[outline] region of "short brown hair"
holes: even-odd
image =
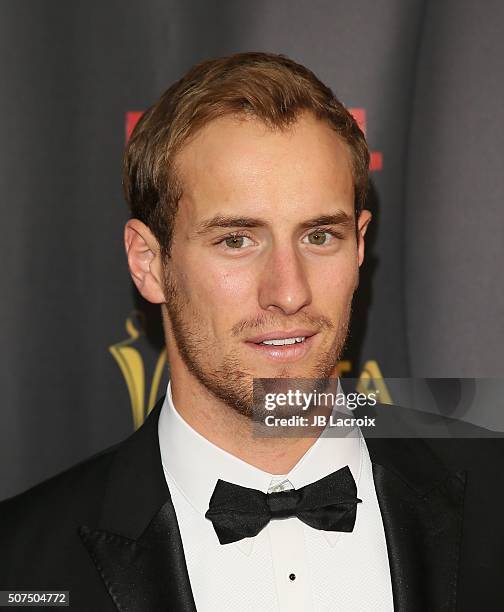
[[[175,215],[183,191],[174,169],[175,155],[189,138],[210,121],[226,115],[250,115],[261,120],[272,129],[283,129],[294,123],[302,111],[310,111],[317,117],[327,121],[348,146],[351,153],[355,196],[356,218],[363,207],[368,187],[369,154],[364,135],[355,120],[329,88],[322,83],[310,70],[282,55],[254,52],[248,52],[206,61],[195,66],[165,92],[158,101],[144,113],[134,129],[125,151],[123,170],[123,186],[132,216],[144,222],[158,239],[163,254],[169,256]]]

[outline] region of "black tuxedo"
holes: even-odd
[[[121,443],[22,494],[0,503],[0,590],[70,590],[70,609],[84,611],[187,612],[196,610],[189,580],[176,516],[161,466],[157,428],[162,399],[138,431]],[[504,491],[502,473],[504,466],[504,439],[384,439],[368,437],[367,444],[372,462],[375,485],[384,524],[390,564],[395,610],[413,612],[504,610],[504,589],[500,581],[504,578]]]

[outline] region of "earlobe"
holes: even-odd
[[[130,273],[133,281],[141,295],[148,301],[154,303],[164,303],[165,301],[162,283],[162,269],[159,245],[156,239],[148,227],[137,219],[131,219],[126,223],[124,231],[124,241]]]

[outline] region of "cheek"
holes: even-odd
[[[251,268],[239,270],[216,270],[208,279],[208,291],[215,293],[215,299],[219,299],[228,303],[233,303],[242,304],[248,300],[253,291],[255,284],[254,275]]]
[[[254,302],[254,290],[255,284],[254,277],[250,270],[207,270],[198,277],[198,298],[202,306],[208,328],[214,337],[222,339],[226,337],[228,331],[240,320],[255,311]]]
[[[188,265],[183,272],[183,281],[191,302],[197,311],[207,312],[209,319],[230,320],[236,320],[237,314],[244,313],[244,306],[249,305],[254,295],[254,288],[256,284],[255,276],[252,268],[232,269],[225,269],[221,266],[206,266],[200,265]]]
[[[326,262],[320,262],[315,266],[311,266],[309,278],[314,302],[322,304],[332,304],[334,309],[337,305],[344,306],[351,298],[358,284],[358,262],[354,256],[329,259]]]

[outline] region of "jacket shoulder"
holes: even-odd
[[[453,471],[464,469],[469,472],[480,473],[482,477],[492,481],[495,477],[496,472],[500,473],[504,468],[504,437],[486,438],[475,438],[435,438],[426,440],[427,444],[437,457],[441,459],[448,468]]]
[[[4,546],[14,531],[28,533],[33,529],[40,530],[41,525],[50,526],[54,524],[63,525],[68,519],[85,522],[94,518],[100,511],[100,503],[111,463],[121,442],[94,455],[17,495],[0,502],[0,540]]]
[[[92,559],[82,540],[80,533],[83,526],[94,527],[101,525],[110,504],[117,504],[122,518],[136,515],[136,510],[129,506],[130,492],[138,502],[136,508],[141,507],[146,493],[138,489],[154,466],[163,476],[157,442],[157,419],[161,403],[157,410],[151,412],[142,426],[123,441],[112,446],[22,493],[0,503],[0,587],[16,590],[70,590],[87,602],[77,609],[106,609],[88,604],[94,590],[109,601],[109,595]],[[159,496],[164,499],[165,491],[162,486]],[[159,500],[154,496],[154,505]]]
[[[101,512],[103,494],[111,464],[119,445],[115,445],[93,456],[14,497],[0,503],[0,586],[16,589],[27,588],[35,589],[60,588],[65,590],[77,582],[78,576],[92,575],[91,563],[80,541],[78,530],[80,525],[96,522]]]

